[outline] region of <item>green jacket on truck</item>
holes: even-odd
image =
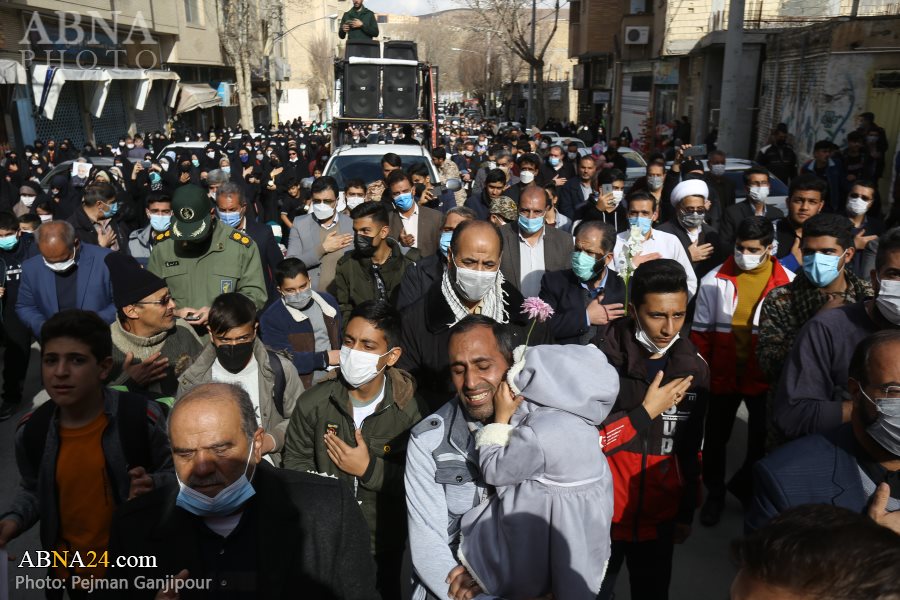
[[[415,382],[409,374],[394,367],[387,367],[384,399],[372,414],[363,421],[361,429],[369,450],[370,464],[366,473],[358,478],[340,471],[329,458],[324,441],[325,434],[330,430],[349,446],[356,446],[353,413],[348,389],[341,379],[332,379],[321,382],[305,392],[298,401],[289,423],[283,453],[283,467],[299,471],[313,471],[334,476],[348,483],[354,491],[370,529],[372,552],[377,553],[403,550],[406,539],[406,508],[404,488],[405,455],[410,429],[427,414],[427,408],[415,391]]]
[[[357,29],[351,28],[347,33],[339,28],[339,38],[343,40],[346,36],[349,40],[369,40],[379,35],[379,29],[374,12],[362,5],[358,11],[353,7],[344,13],[340,25],[343,26],[345,22],[358,19],[363,23],[362,27]]]

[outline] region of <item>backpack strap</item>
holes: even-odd
[[[274,374],[273,400],[276,408],[279,414],[284,418],[284,396],[286,389],[286,378],[283,366],[280,361],[278,353],[272,349],[266,348],[270,366]]]
[[[42,459],[48,436],[50,425],[56,404],[49,400],[38,408],[22,417],[16,428],[24,428],[23,435],[26,459],[31,465],[35,473],[40,469]]]

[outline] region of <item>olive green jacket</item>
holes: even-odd
[[[363,23],[362,27],[357,29],[351,28],[348,33],[339,28],[339,36],[341,40],[346,37],[350,40],[369,40],[379,35],[379,30],[375,14],[363,5],[358,12],[353,6],[350,10],[346,11],[342,17],[340,25],[342,26],[345,22],[358,19]]]
[[[355,252],[347,252],[338,260],[335,277],[335,296],[338,302],[342,317],[342,322],[346,325],[354,308],[365,301],[378,299],[377,289],[372,270],[372,259],[358,257]],[[386,238],[386,242],[390,245],[392,252],[389,258],[380,268],[387,294],[386,300],[392,305],[396,305],[400,284],[407,268],[415,263],[409,254],[404,255],[398,243],[392,238]]]
[[[332,431],[346,444],[355,447],[355,427],[348,387],[340,377],[323,381],[306,391],[299,399],[288,426],[283,454],[283,468],[301,471],[312,471],[333,476],[346,482],[353,488],[369,526],[373,552],[402,551],[405,544],[406,520],[404,482],[405,455],[410,429],[428,413],[427,407],[417,394],[415,381],[407,372],[389,366],[386,372],[385,396],[373,414],[364,420],[361,429],[369,450],[370,462],[367,472],[358,478],[343,472],[329,458],[324,441],[325,432]]]
[[[264,280],[262,264],[258,247],[249,237],[215,219],[211,222],[213,229],[208,247],[195,251],[192,246],[171,239],[171,230],[157,236],[157,243],[151,253],[147,269],[165,280],[170,292],[178,307],[200,308],[209,307],[218,295],[228,292],[239,292],[250,298],[260,310],[265,304],[268,296]]]

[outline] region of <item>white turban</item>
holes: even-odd
[[[705,181],[698,179],[691,179],[680,182],[673,190],[670,196],[670,200],[673,206],[677,205],[680,201],[689,196],[700,196],[708,200],[709,192],[708,186]]]

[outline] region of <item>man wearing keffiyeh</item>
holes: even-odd
[[[447,267],[441,280],[435,282],[422,298],[408,307],[402,323],[402,345],[405,351],[398,365],[416,378],[422,395],[434,410],[439,407],[452,396],[447,349],[450,328],[469,314],[484,315],[500,323],[509,324],[516,345],[524,343],[531,323],[528,317],[521,310],[524,299],[521,293],[503,277],[499,270],[502,254],[503,242],[496,228],[487,222],[474,220],[461,223],[454,231],[449,250]],[[535,326],[530,345],[548,343],[552,337],[547,322]]]

